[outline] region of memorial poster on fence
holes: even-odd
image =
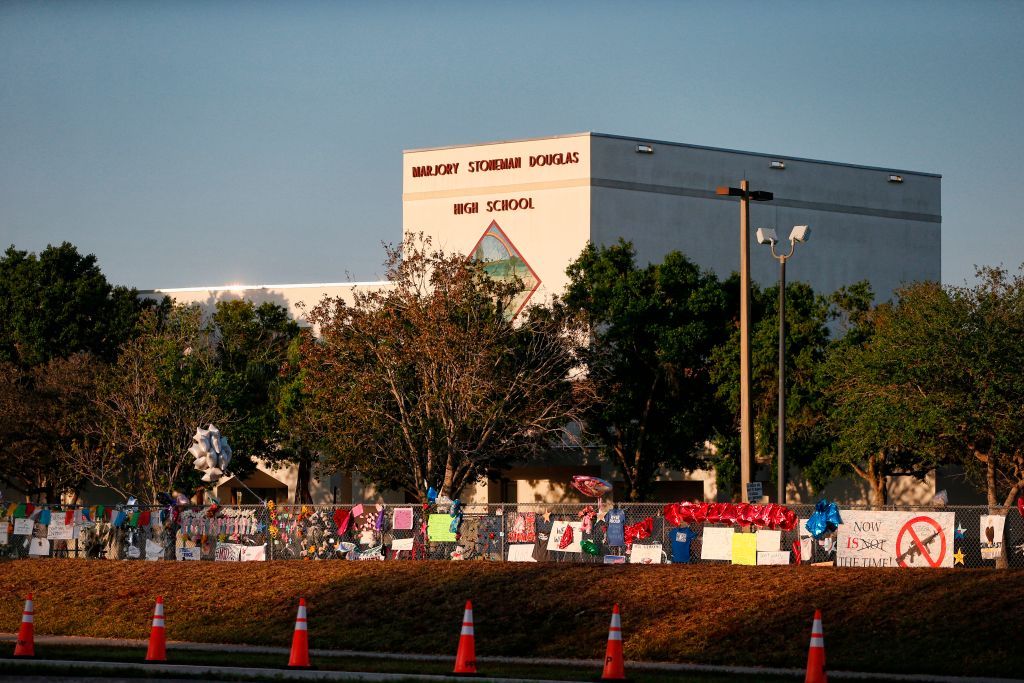
[[[73,524],[65,524],[65,518],[63,513],[51,515],[50,523],[47,528],[47,539],[54,540],[73,540],[75,528]]]
[[[549,551],[558,551],[572,553],[582,553],[581,543],[582,539],[582,522],[577,522],[563,521],[559,520],[553,522],[552,530],[546,546]]]
[[[1004,534],[1005,515],[982,515],[980,518],[980,530],[979,528],[981,557],[987,560],[996,559],[1000,557],[1002,553],[1002,546]]]
[[[703,530],[703,536],[700,556],[702,560],[732,560],[734,528],[730,527],[715,527],[705,526]]]
[[[953,567],[955,513],[919,511],[911,512],[841,510],[843,524],[839,525],[837,535],[836,565],[862,567]]]
[[[214,560],[217,561],[240,561],[240,556],[241,546],[236,544],[226,543],[217,543],[215,547]]]
[[[242,545],[240,549],[240,561],[246,562],[249,561],[266,561],[266,544],[263,545],[251,546]]]

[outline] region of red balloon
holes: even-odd
[[[683,524],[719,523],[736,524],[744,526],[753,525],[761,528],[778,529],[789,531],[796,527],[797,517],[793,511],[779,504],[766,504],[762,505],[745,503],[736,504],[730,503],[698,503],[684,502],[666,505],[664,509],[664,515],[669,524],[676,526]]]
[[[612,484],[602,479],[595,477],[583,475],[572,476],[571,485],[585,496],[597,498],[612,490]]]

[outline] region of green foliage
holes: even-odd
[[[206,329],[214,343],[215,357],[211,382],[220,409],[227,418],[221,430],[229,437],[235,457],[232,463],[232,473],[243,477],[255,469],[254,457],[276,462],[286,458],[280,447],[287,437],[282,431],[278,411],[279,395],[288,381],[282,374],[290,346],[299,333],[299,327],[284,307],[267,302],[257,306],[251,300],[219,301]]]
[[[302,382],[305,419],[324,451],[326,467],[355,470],[381,488],[399,489],[422,499],[430,485],[455,498],[468,483],[485,476],[490,471],[533,456],[565,436],[564,427],[574,421],[572,387],[568,377],[574,362],[568,348],[571,331],[564,320],[532,311],[513,323],[504,313],[513,309],[519,285],[490,279],[479,265],[460,255],[445,254],[410,235],[401,248],[388,249],[389,288],[355,294],[351,304],[341,299],[324,299],[309,317],[320,329],[321,338],[303,340]]]
[[[11,245],[0,259],[0,359],[26,366],[38,365],[56,357],[67,357],[78,352],[86,352],[108,361],[114,358],[118,346],[129,337],[140,311],[155,302],[140,302],[134,289],[111,286],[101,272],[94,255],[81,256],[74,246],[66,242],[57,247],[49,246],[38,255],[17,250]]]
[[[581,312],[590,330],[589,341],[577,351],[598,399],[586,414],[587,425],[600,441],[604,454],[620,468],[624,476],[627,496],[635,500],[643,500],[658,469],[664,466],[692,469],[704,465],[703,445],[721,419],[707,367],[710,351],[725,337],[726,297],[714,274],[702,270],[678,251],[668,254],[662,263],[638,268],[632,244],[622,241],[606,248],[588,245],[567,271],[570,281],[563,304],[570,310]]]
[[[828,410],[820,369],[829,343],[828,323],[830,312],[828,299],[818,295],[805,283],[787,283],[786,292],[786,449],[787,463],[809,466],[830,441],[827,419]],[[779,287],[762,288],[753,283],[751,294],[751,349],[754,443],[756,460],[771,463],[773,478],[777,477],[775,456],[777,447]],[[731,300],[730,311],[737,311],[728,339],[711,353],[711,379],[716,389],[717,398],[729,406],[730,419],[713,439],[717,450],[719,487],[738,494],[739,454],[739,409],[740,401],[739,368],[740,331],[738,322],[739,300],[739,281],[735,273],[725,284]]]

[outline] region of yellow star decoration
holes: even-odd
[[[958,564],[962,566],[964,565],[964,555],[962,549],[958,549],[953,556],[955,565]]]

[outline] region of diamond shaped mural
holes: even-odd
[[[498,224],[493,220],[472,251],[472,258],[483,264],[484,271],[491,277],[501,281],[510,281],[516,278],[522,281],[524,288],[513,301],[511,317],[516,317],[542,282]]]

